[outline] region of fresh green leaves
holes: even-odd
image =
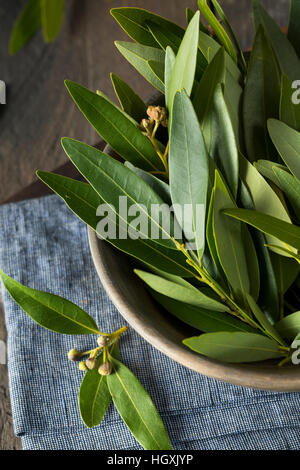
[[[133,373],[123,364],[116,359],[112,359],[113,373],[107,377],[108,387],[115,405],[122,418],[134,436],[146,450],[171,450],[172,446],[166,432],[162,421],[150,397]]]
[[[244,94],[243,107],[243,118],[246,148],[249,160],[254,161],[263,157],[271,159],[274,157],[274,150],[267,131],[267,120],[270,118],[277,118],[279,113],[280,85],[276,62],[271,46],[262,26],[259,26],[256,33],[255,40],[249,64]]]
[[[300,332],[300,313],[299,311],[289,315],[282,319],[276,324],[276,328],[284,338],[290,339],[294,339]]]
[[[196,68],[197,58],[200,16],[198,11],[189,24],[178,51],[173,68],[168,91],[168,108],[170,113],[172,112],[172,108],[175,95],[178,90],[184,89],[189,97],[190,96],[194,81]]]
[[[215,180],[214,193],[213,224],[213,231],[219,260],[230,284],[236,296],[243,305],[246,301],[246,292],[250,292],[250,282],[246,259],[245,250],[242,235],[242,227],[240,222],[229,220],[223,213],[223,209],[231,207],[235,207],[227,188],[218,172],[216,172]]]
[[[60,29],[62,21],[64,8],[64,0],[41,0],[41,12],[42,22],[44,37],[46,42],[50,42],[54,40],[58,33]]]
[[[207,67],[202,77],[200,82],[196,84],[193,99],[193,105],[199,120],[208,151],[210,152],[212,127],[212,114],[213,100],[217,84],[225,82],[225,56],[224,49],[221,47]]]
[[[238,149],[232,124],[220,83],[216,88],[214,96],[212,123],[212,135],[210,152],[217,166],[225,177],[228,186],[235,200],[236,199],[238,187],[239,163]]]
[[[208,6],[206,0],[198,0],[199,9],[207,21],[213,29],[219,41],[235,62],[237,62],[237,57],[236,52],[228,35],[213,13]]]
[[[41,0],[29,0],[22,11],[15,24],[13,30],[11,34],[9,45],[9,53],[14,54],[18,52],[31,38],[37,31],[41,25]]]
[[[271,118],[268,122],[268,128],[270,136],[280,155],[293,174],[300,180],[300,132],[297,131],[291,128],[282,122]]]
[[[119,51],[132,66],[136,68],[139,73],[156,88],[163,93],[164,91],[164,84],[161,80],[153,71],[150,65],[150,62],[155,63],[164,64],[165,53],[159,49],[155,47],[144,46],[142,45],[129,42],[116,41],[115,44]]]
[[[37,174],[40,179],[63,199],[70,209],[84,222],[94,230],[97,231],[97,225],[100,219],[97,215],[97,208],[105,202],[92,187],[88,184],[59,175],[38,170]],[[141,238],[136,240],[130,238],[124,239],[117,237],[113,239],[108,238],[107,241],[120,250],[128,254],[149,265],[171,274],[188,277],[192,275],[192,271],[186,263],[184,255],[180,252],[168,249],[148,239],[146,240]],[[120,223],[118,219],[112,216],[111,222],[116,225],[117,233],[120,229]],[[147,174],[150,179],[152,175]],[[161,181],[158,184],[164,185]]]
[[[63,298],[56,295],[40,291],[26,287],[11,278],[0,270],[0,276],[5,287],[14,300],[35,322],[47,329],[60,333],[73,335],[80,334],[98,334],[99,330],[93,318],[75,304]]]
[[[111,206],[113,212],[115,212],[123,223],[126,231],[130,225],[128,219],[121,215],[120,200],[122,196],[126,198],[126,204],[134,204],[139,211],[145,223],[140,223],[135,227],[131,225],[132,233],[139,234],[144,238],[151,238],[153,226],[157,233],[155,241],[167,248],[176,249],[171,239],[174,233],[174,220],[169,210],[163,203],[162,199],[155,193],[151,187],[140,178],[131,170],[119,162],[92,147],[77,141],[71,139],[63,138],[62,143],[63,147],[69,157],[74,164],[105,202]],[[168,217],[170,221],[169,231],[164,226],[161,221]]]
[[[182,38],[184,34],[184,30],[176,24],[160,16],[143,9],[137,8],[124,7],[122,8],[114,8],[110,11],[112,15],[128,35],[135,41],[140,44],[158,48],[159,46],[152,34],[147,25],[152,23],[158,26],[160,30],[173,37],[177,37]]]
[[[124,112],[126,113],[138,122],[142,122],[141,121],[144,117],[145,119],[147,106],[140,97],[136,94],[132,88],[119,77],[116,74],[112,73],[111,78],[116,94]]]
[[[260,24],[263,26],[271,43],[282,73],[285,73],[290,79],[295,80],[299,78],[300,74],[300,62],[296,53],[291,44],[279,27],[270,16],[261,4],[259,0],[253,0],[253,10],[255,26],[258,30]]]
[[[111,396],[107,384],[107,377],[99,374],[97,368],[86,372],[80,387],[79,396],[79,407],[82,420],[89,429],[100,424],[104,416],[111,401]]]
[[[299,58],[300,56],[300,35],[299,31],[300,9],[300,4],[299,0],[291,0],[290,13],[289,25],[288,30],[288,39],[293,46],[298,55]]]
[[[240,220],[249,224],[263,232],[274,237],[283,242],[299,250],[300,250],[300,227],[294,225],[283,221],[274,217],[264,214],[260,212],[243,209],[227,209],[222,212],[236,219]]]
[[[154,298],[163,308],[183,322],[200,331],[205,332],[229,331],[233,332],[240,331],[252,332],[255,331],[250,325],[240,320],[235,318],[229,314],[206,309],[178,301],[152,290],[151,293]]]
[[[78,107],[96,130],[112,147],[119,155],[133,164],[145,169],[158,170],[162,170],[162,165],[151,143],[147,137],[143,135],[135,122],[103,95],[97,94],[92,92],[78,84],[70,81],[66,81],[67,88]]]
[[[215,333],[207,333],[200,336],[186,339],[182,342],[187,346],[198,353],[224,362],[235,363],[262,361],[269,359],[281,357],[283,355],[280,351],[276,342],[262,335],[243,332],[217,332]]]
[[[184,231],[187,240],[191,243],[195,243],[198,256],[201,258],[203,254],[205,245],[205,220],[207,193],[209,173],[207,152],[198,120],[192,104],[185,91],[176,93],[173,106],[173,114],[171,131],[170,136],[170,150],[169,154],[170,176],[170,188],[172,200],[175,207],[175,214]],[[190,216],[191,224],[185,224],[184,219],[184,211],[188,204],[190,208]]]
[[[225,305],[210,297],[200,290],[196,288],[183,279],[172,277],[171,279],[167,277],[163,277],[150,273],[136,269],[135,272],[151,289],[165,296],[183,303],[206,309],[210,309],[219,312],[223,312],[229,309]]]

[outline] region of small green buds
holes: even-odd
[[[89,370],[93,370],[97,368],[98,364],[98,362],[96,358],[88,358],[86,361],[86,365]]]
[[[107,336],[102,336],[102,335],[97,338],[97,343],[99,346],[100,347],[105,347],[108,343],[109,341],[109,337]]]
[[[110,375],[112,371],[112,367],[111,363],[107,362],[104,362],[98,369],[98,373],[103,376],[105,376]]]
[[[81,355],[80,351],[79,351],[75,349],[71,349],[68,353],[68,359],[72,361],[79,361],[81,359]]]
[[[79,368],[79,370],[83,371],[87,371],[88,369],[88,368],[85,362],[84,361],[80,361],[78,366]]]

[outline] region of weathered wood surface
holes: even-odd
[[[151,92],[151,88],[116,51],[113,44],[114,39],[124,39],[125,36],[109,14],[109,8],[117,6],[139,6],[154,11],[179,23],[184,24],[186,6],[196,7],[196,0],[69,0],[63,29],[58,39],[51,46],[44,46],[40,32],[26,48],[14,57],[8,57],[7,46],[13,22],[26,0],[0,0],[0,79],[7,83],[7,104],[0,107],[0,202],[6,200],[32,182],[35,169],[52,170],[67,161],[60,147],[60,136],[70,136],[89,143],[96,142],[97,136],[73,104],[63,85],[63,80],[67,78],[77,81],[92,89],[100,89],[113,98],[113,91],[110,82],[109,74],[112,70],[131,84],[143,98]],[[220,0],[240,40],[243,49],[250,47],[253,37],[250,0]],[[12,428],[6,367],[0,364],[0,449],[21,449],[20,440],[14,437]],[[262,2],[281,25],[287,24],[289,0],[263,0]],[[0,310],[0,340],[5,339],[5,326],[2,314]]]

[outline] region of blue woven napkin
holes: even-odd
[[[164,421],[175,449],[189,450],[206,449],[300,449],[300,393],[274,393],[243,388],[219,382],[196,373],[179,365],[156,350],[130,329],[122,339],[120,346],[122,360],[138,377],[152,397]],[[87,429],[81,421],[78,409],[77,399],[82,373],[66,357],[67,351],[73,347],[87,351],[93,344],[93,339],[86,336],[69,336],[56,334],[38,327],[15,303],[3,289],[3,297],[8,335],[8,360],[9,380],[14,427],[16,435],[21,436],[24,449],[141,449],[111,404],[101,425],[91,430]],[[98,278],[90,256],[86,227],[73,215],[59,198],[55,195],[0,207],[0,266],[6,273],[25,285],[64,296],[79,305],[94,317],[104,331],[112,331],[124,325],[124,321],[107,296]]]

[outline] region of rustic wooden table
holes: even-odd
[[[69,78],[93,89],[100,89],[113,99],[113,91],[108,74],[113,71],[131,84],[142,97],[146,97],[152,89],[143,79],[142,80],[118,53],[113,44],[114,39],[126,38],[109,13],[109,9],[116,6],[139,6],[154,11],[183,25],[185,21],[185,8],[189,6],[196,9],[197,0],[68,0],[63,29],[58,39],[49,46],[44,45],[40,33],[16,56],[8,57],[7,46],[12,25],[18,13],[27,0],[1,0],[0,9],[0,79],[7,83],[7,104],[0,107],[0,203],[8,199],[15,200],[39,194],[40,188],[34,185],[22,192],[34,179],[34,172],[37,168],[51,170],[65,163],[66,158],[60,146],[60,136],[74,137],[88,143],[94,143],[97,139],[96,135],[72,102],[63,85],[63,79]],[[243,49],[247,49],[251,44],[253,37],[253,30],[251,22],[251,0],[219,0],[226,11],[239,38]],[[0,449],[21,449],[20,439],[13,435],[6,366],[0,364]],[[287,24],[289,0],[261,0],[281,26]],[[3,313],[0,301],[0,340],[6,340],[6,334]]]

